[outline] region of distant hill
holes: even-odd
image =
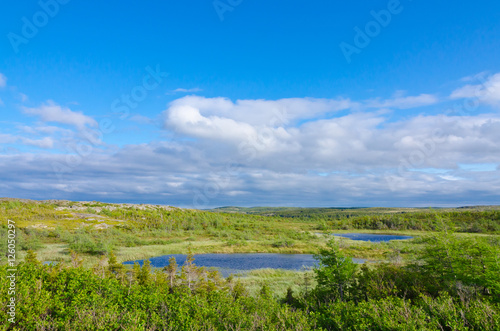
[[[332,207],[324,208],[284,207],[246,207],[226,206],[212,209],[210,211],[215,212],[232,213],[258,215],[265,216],[275,216],[291,218],[324,218],[337,219],[348,218],[358,216],[364,216],[388,214],[401,214],[421,212],[432,212],[436,210],[447,211],[459,210],[464,211],[468,210],[472,211],[495,210],[500,210],[500,206],[468,206],[453,208],[431,208],[427,207],[417,208],[399,208],[377,207]]]

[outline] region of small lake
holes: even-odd
[[[387,242],[393,240],[405,240],[414,238],[410,236],[396,235],[375,234],[357,233],[343,233],[341,234],[334,234],[334,236],[342,237],[347,238],[353,240],[367,241],[374,242]]]
[[[232,273],[244,273],[251,270],[267,268],[293,270],[301,270],[303,267],[310,268],[318,264],[311,254],[285,254],[263,253],[215,254],[204,254],[194,255],[194,262],[197,266],[212,267],[220,271],[225,278]],[[180,254],[174,254],[156,257],[149,259],[153,267],[161,268],[169,264],[168,260],[172,256],[176,258],[177,263],[180,267],[186,260],[186,255]],[[123,263],[130,265],[137,261],[142,266],[143,260],[129,261]],[[357,259],[353,258],[354,263],[364,263],[364,259]]]

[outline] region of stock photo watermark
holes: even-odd
[[[28,44],[30,40],[36,37],[41,29],[47,25],[60,11],[61,5],[65,5],[72,0],[41,0],[37,3],[42,8],[34,13],[31,18],[25,16],[21,17],[22,25],[20,33],[8,32],[7,37],[16,55],[19,51],[19,47],[24,44]]]
[[[112,114],[119,115],[121,120],[125,119],[130,116],[130,110],[136,108],[138,104],[146,99],[148,95],[148,91],[151,91],[155,89],[162,83],[164,78],[168,77],[168,73],[160,71],[159,65],[157,65],[154,71],[150,66],[145,67],[147,74],[143,77],[142,84],[138,85],[131,89],[129,94],[122,94],[121,97],[114,100],[111,105]]]
[[[16,287],[17,279],[16,256],[16,229],[15,222],[11,220],[8,220],[7,249],[7,262],[8,268],[6,277],[8,281],[8,285],[7,294],[8,292],[7,309],[8,321],[11,323],[15,323],[16,311]]]
[[[435,155],[438,146],[446,142],[446,136],[442,129],[436,129],[432,131],[432,136],[422,141],[419,147],[411,151],[408,156],[400,160],[397,170],[396,176],[388,173],[385,178],[390,190],[394,191],[403,185],[410,169],[418,168],[424,164],[427,159]],[[481,82],[474,91],[474,97],[465,98],[462,102],[455,103],[452,108],[446,110],[443,116],[438,117],[440,121],[439,126],[442,127],[458,120],[456,117],[461,118],[473,114],[479,106],[481,99],[489,93],[488,80],[489,77],[486,78],[482,75],[475,77]],[[445,118],[451,120],[445,122]]]
[[[242,0],[214,0],[212,4],[213,4],[214,9],[218,16],[220,20],[220,21],[224,21],[224,16],[227,12],[231,12],[244,1]]]
[[[358,26],[353,27],[355,34],[352,43],[350,43],[343,41],[339,44],[339,47],[342,52],[347,63],[351,63],[353,54],[360,54],[362,50],[369,46],[372,40],[380,34],[384,28],[388,27],[394,16],[401,14],[404,8],[400,0],[390,0],[387,4],[386,9],[382,9],[378,11],[372,10],[370,11],[370,15],[373,19],[369,21],[361,28]],[[413,0],[406,0],[411,2]]]
[[[210,173],[208,177],[207,181],[204,185],[202,190],[197,189],[194,191],[193,202],[194,208],[199,209],[208,208],[210,200],[215,198],[220,194],[222,190],[226,189],[230,184],[239,174],[241,166],[239,163],[228,163],[223,171],[216,173]],[[240,157],[243,157],[246,162],[250,162],[256,158],[259,152],[262,152],[275,136],[275,134],[271,128],[280,125],[284,125],[288,124],[288,114],[285,108],[281,112],[277,110],[273,111],[273,116],[269,122],[269,126],[258,131],[256,137],[251,137],[238,145],[238,153]]]
[[[52,167],[59,181],[63,181],[63,175],[71,173],[74,169],[82,163],[84,159],[92,154],[97,147],[103,144],[102,140],[106,134],[110,134],[116,130],[113,120],[109,118],[104,118],[98,124],[97,129],[86,128],[81,132],[83,139],[76,143],[71,150],[72,154],[67,154],[65,158],[64,162],[53,162]],[[131,89],[129,93],[123,94],[111,103],[111,114],[118,117],[121,121],[127,119],[130,115],[131,109],[135,109],[140,103],[146,99],[150,92],[160,86],[160,85],[169,74],[161,71],[158,64],[154,70],[150,65],[145,68],[146,73],[143,77],[142,84],[137,85]]]

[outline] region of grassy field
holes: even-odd
[[[274,269],[258,269],[250,272],[239,277],[237,277],[252,296],[257,295],[264,285],[269,287],[274,297],[279,298],[285,297],[288,288],[291,288],[294,293],[301,293],[305,291],[309,291],[317,285],[314,277],[314,273],[310,270],[298,271]]]
[[[120,262],[141,259],[170,254],[184,254],[189,250],[196,254],[203,253],[317,253],[335,233],[359,232],[368,233],[411,235],[412,240],[377,243],[358,241],[335,237],[343,253],[349,256],[371,260],[404,263],[423,247],[421,238],[445,227],[452,228],[462,236],[488,236],[497,239],[500,227],[500,207],[472,207],[452,209],[340,208],[248,208],[230,207],[207,211],[192,210],[156,205],[110,204],[97,202],[47,201],[36,201],[12,199],[0,199],[1,248],[6,249],[7,220],[15,221],[17,232],[17,257],[22,261],[28,249],[34,250],[41,261],[70,262],[70,250],[78,252],[83,259],[83,266],[89,267],[98,263],[103,254],[113,251]],[[290,286],[295,289],[303,277],[301,273],[279,270],[263,270],[250,273],[244,281],[253,290],[260,288],[266,281],[272,283],[273,290],[280,294]],[[6,257],[2,254],[0,263],[5,263]]]

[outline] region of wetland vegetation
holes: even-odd
[[[1,245],[3,251],[7,250],[7,220],[15,221],[17,233],[18,285],[17,297],[18,307],[17,324],[4,326],[20,330],[47,329],[207,330],[227,329],[242,330],[303,330],[314,329],[337,330],[484,330],[500,329],[500,208],[494,206],[441,209],[356,208],[352,209],[318,208],[223,208],[207,211],[191,210],[155,205],[108,204],[98,202],[40,201],[4,199],[0,201]],[[196,253],[271,253],[316,254],[319,265],[318,269],[298,271],[274,269],[257,269],[240,276],[222,277],[219,272],[196,265]],[[330,235],[350,232],[407,235],[414,239],[383,242],[358,241]],[[164,268],[153,268],[149,262],[126,267],[122,262],[171,254],[189,254],[184,264],[172,260]],[[2,281],[2,318],[6,319],[6,277]],[[354,264],[351,258],[363,258],[376,263]],[[3,271],[7,270],[5,254],[1,258]]]

